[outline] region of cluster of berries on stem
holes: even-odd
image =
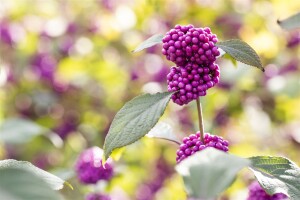
[[[229,145],[228,141],[219,136],[208,134],[210,133],[205,133],[203,143],[200,139],[200,132],[195,133],[197,134],[192,134],[187,137],[183,137],[183,142],[180,146],[180,147],[177,151],[177,155],[176,159],[177,163],[179,163],[183,160],[191,155],[208,147],[212,147],[223,151],[226,152],[228,151],[228,145]]]
[[[218,48],[215,44],[218,42],[217,36],[211,32],[210,28],[207,27],[203,28],[196,28],[192,25],[183,26],[177,25],[166,34],[163,39],[163,45],[162,52],[166,57],[169,60],[175,63],[177,65],[172,67],[170,72],[167,77],[168,91],[175,92],[172,97],[173,102],[179,105],[187,104],[201,96],[205,96],[208,89],[216,85],[219,81],[220,73],[219,66],[215,63],[216,57],[220,55]]]

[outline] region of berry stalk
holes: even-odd
[[[200,133],[200,140],[201,140],[203,144],[205,144],[204,139],[204,126],[202,114],[202,109],[200,99],[200,97],[196,99],[197,106],[198,118]]]

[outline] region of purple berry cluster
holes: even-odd
[[[103,194],[95,193],[92,193],[88,194],[85,198],[85,200],[110,200],[112,199],[108,196]]]
[[[208,133],[205,133],[204,138],[204,144],[200,139],[200,132],[195,133],[197,134],[191,134],[190,136],[183,138],[183,142],[180,146],[180,150],[177,150],[177,155],[176,159],[177,163],[179,163],[183,160],[191,155],[208,147],[213,147],[222,151],[227,152],[229,143],[221,137],[220,136],[212,135]]]
[[[266,193],[257,181],[256,181],[252,183],[251,184],[249,187],[249,194],[247,200],[287,200],[288,198],[285,194],[281,193],[277,193],[273,195],[270,195]]]
[[[79,179],[81,183],[86,184],[95,184],[100,180],[109,180],[112,178],[113,174],[113,169],[112,162],[109,158],[106,163],[102,167],[102,160],[103,150],[98,147],[94,147],[87,149],[81,153],[77,161],[75,166],[75,170]]]
[[[170,72],[167,76],[168,82],[168,91],[175,92],[172,97],[173,102],[182,105],[187,104],[191,101],[196,99],[200,96],[206,96],[206,90],[219,83],[219,77],[220,75],[219,66],[215,64],[216,58],[220,53],[217,46],[215,45],[218,41],[217,36],[211,32],[210,28],[196,28],[192,25],[183,26],[177,25],[166,34],[163,39],[163,47],[162,52],[168,60],[174,62],[177,66],[172,67]]]
[[[216,57],[220,55],[220,53],[218,49],[215,45],[218,41],[216,34],[212,34],[210,28],[206,27],[207,28],[196,28],[192,25],[183,26],[177,25],[172,29],[168,32],[166,34],[162,41],[163,41],[163,46],[162,53],[167,56],[165,57],[169,60],[173,62],[178,65],[184,65],[187,63],[191,62],[195,63],[199,65],[205,64],[209,64],[215,61]]]
[[[172,100],[179,105],[183,105],[188,103],[193,100],[196,100],[200,96],[206,96],[206,90],[216,85],[219,81],[219,77],[220,73],[218,64],[212,63],[204,67],[200,67],[196,64],[189,63],[184,66],[172,67],[169,74],[167,75],[168,91],[173,92],[179,91],[172,96]]]

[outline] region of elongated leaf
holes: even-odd
[[[185,159],[180,163],[176,167],[176,171],[183,176],[184,181],[186,190],[188,194],[192,197],[197,198],[209,199],[217,196],[232,184],[238,172],[244,167],[249,166],[250,162],[248,159],[240,158],[236,156],[217,150],[213,148],[208,148],[204,150],[199,152]]]
[[[10,168],[0,168],[0,195],[1,199],[6,200],[62,200],[62,198],[57,192],[52,190],[51,187],[35,174],[24,169]]]
[[[42,179],[46,183],[54,190],[59,190],[63,188],[64,184],[65,181],[58,177],[41,169],[37,167],[36,167],[29,162],[25,161],[19,161],[11,159],[7,159],[9,160],[4,160],[0,161],[0,170],[3,169],[21,169],[26,170],[34,174],[38,177]]]
[[[134,50],[131,52],[135,53],[143,50],[143,49],[151,47],[157,44],[162,43],[162,38],[163,40],[164,35],[160,34],[155,34],[157,35],[154,35],[143,42]]]
[[[300,28],[300,12],[286,19],[281,21],[279,20],[277,20],[277,22],[283,29],[290,30]]]
[[[122,108],[116,115],[111,125],[107,135],[105,139],[104,146],[104,150],[105,158],[107,159],[113,150],[130,144],[138,140],[142,137],[146,135],[155,125],[164,112],[165,109],[171,97],[172,93],[168,92],[158,93],[152,95],[146,94],[139,96],[126,103]]]
[[[252,163],[250,168],[251,168],[260,184],[265,189],[267,193],[272,194],[279,193],[283,193],[289,196],[291,200],[300,200],[300,168],[294,163],[286,158],[280,157],[256,156],[258,157],[251,157],[250,159]]]
[[[162,122],[158,122],[150,131],[146,136],[156,138],[162,139],[174,142],[177,144],[181,144],[181,143],[173,132],[172,128],[169,124]]]
[[[20,144],[29,142],[36,137],[40,135],[43,135],[47,137],[53,144],[55,146],[59,148],[63,146],[63,142],[61,138],[55,133],[44,127],[43,127],[36,123],[30,120],[19,118],[12,118],[5,120],[0,126],[0,141],[9,144]]]
[[[264,71],[264,69],[262,66],[261,60],[253,48],[246,43],[241,40],[237,39],[231,39],[233,40],[229,40],[217,43],[216,45],[224,51],[230,55],[236,60],[248,65],[256,67]]]

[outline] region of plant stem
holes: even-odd
[[[197,106],[198,118],[200,133],[200,138],[204,145],[204,126],[202,114],[202,110],[201,106],[200,97],[196,99]]]

